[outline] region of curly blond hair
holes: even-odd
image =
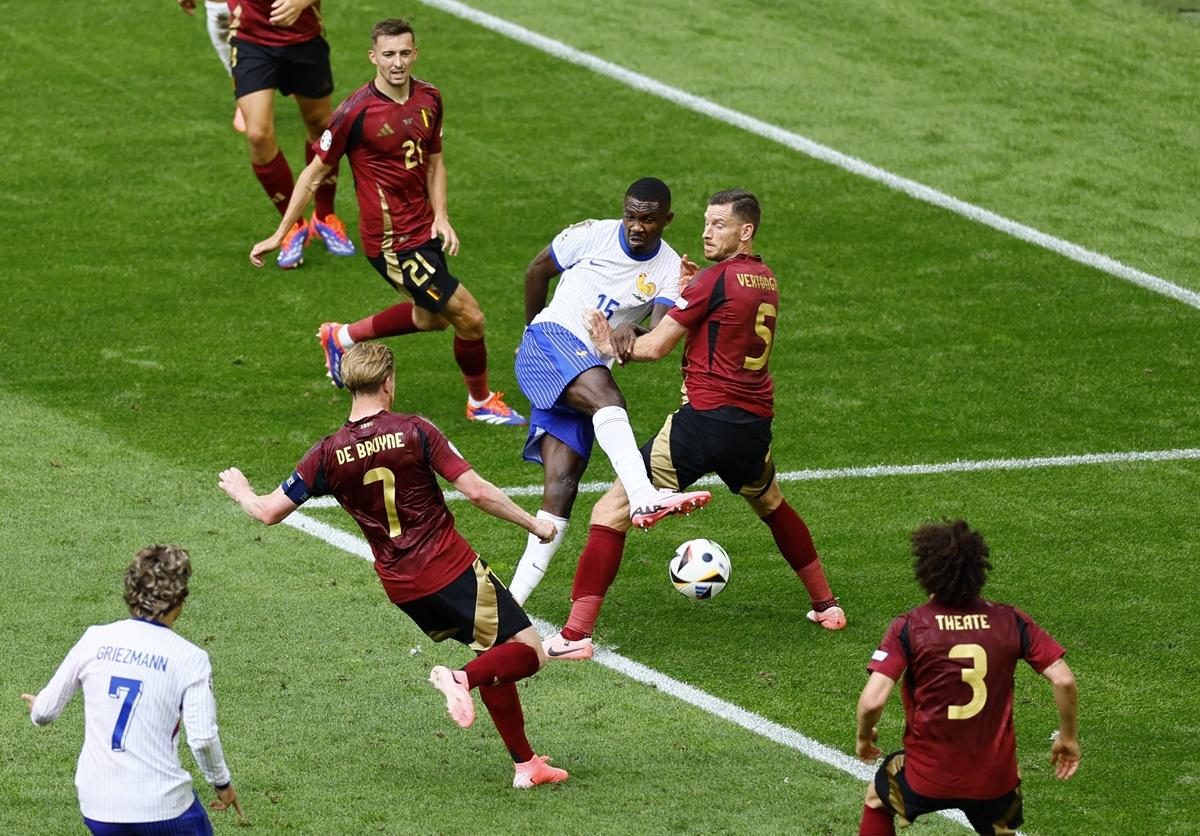
[[[176,545],[152,545],[138,551],[124,574],[124,598],[132,616],[153,619],[166,614],[184,601],[188,595],[188,582],[191,572],[190,557],[187,551]]]

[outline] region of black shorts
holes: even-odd
[[[416,306],[436,314],[442,311],[461,283],[449,271],[440,241],[434,239],[418,247],[398,252],[385,251],[378,256],[367,258],[372,265],[386,281],[398,291],[411,298]]]
[[[480,557],[449,584],[432,594],[397,605],[435,642],[454,639],[477,651],[484,651],[507,640],[531,625],[530,620],[503,584]]]
[[[885,808],[897,816],[901,827],[905,827],[922,815],[947,809],[960,809],[977,833],[998,836],[1014,835],[1023,821],[1023,808],[1020,782],[1009,792],[996,798],[983,800],[969,799],[943,799],[924,796],[911,790],[904,773],[904,753],[903,749],[887,756],[874,777],[875,789]]]
[[[277,89],[285,96],[294,93],[307,98],[318,99],[330,96],[334,88],[328,43],[320,36],[302,43],[278,47],[261,45],[240,40],[236,37],[231,39],[231,60],[235,94],[238,98],[264,89]]]
[[[723,407],[716,410],[697,411],[688,403],[668,417],[656,436],[642,446],[641,453],[652,482],[656,487],[682,491],[706,474],[716,473],[732,492],[755,499],[765,493],[775,477],[775,467],[771,457],[771,420],[757,416],[736,407]]]

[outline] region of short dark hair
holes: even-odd
[[[638,180],[629,186],[625,194],[626,199],[631,198],[641,202],[655,203],[663,210],[670,210],[672,201],[670,189],[663,181],[652,177],[646,177]]]
[[[754,228],[753,236],[758,230],[761,220],[761,206],[755,195],[747,190],[741,189],[728,189],[716,193],[708,200],[708,205],[731,205],[732,214],[741,222],[751,224]]]
[[[371,42],[374,45],[380,37],[393,37],[405,34],[412,34],[415,40],[415,34],[413,28],[406,20],[395,18],[381,20],[372,27],[371,34]]]
[[[949,606],[965,606],[978,598],[992,566],[988,559],[990,551],[982,535],[970,528],[964,519],[925,524],[911,534],[912,552],[915,556],[914,573],[919,584],[940,603]]]

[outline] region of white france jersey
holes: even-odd
[[[207,653],[164,625],[133,618],[88,628],[35,701],[30,719],[37,725],[46,725],[59,715],[78,688],[84,693],[85,734],[75,778],[82,815],[96,821],[115,823],[153,822],[178,817],[193,803],[191,776],[179,764],[178,734],[181,717],[192,750],[207,780],[219,785],[231,781],[220,747],[211,682],[211,667]]]
[[[533,319],[533,323],[552,322],[567,328],[592,351],[596,350],[584,323],[584,310],[597,308],[606,315],[614,328],[626,322],[639,323],[650,313],[656,302],[672,307],[677,299],[680,257],[665,241],[661,241],[657,252],[644,256],[629,254],[621,220],[586,220],[564,229],[553,239],[550,249],[552,257],[562,273],[551,302]]]

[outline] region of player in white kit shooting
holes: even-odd
[[[537,516],[553,521],[559,534],[547,545],[530,536],[509,589],[522,604],[542,577],[561,542],[594,441],[598,441],[630,495],[632,524],[645,529],[668,514],[690,512],[712,499],[709,491],[660,491],[651,484],[629,422],[625,400],[610,371],[611,362],[600,356],[584,324],[584,312],[596,308],[630,341],[638,335],[637,324],[652,313],[652,326],[674,305],[679,293],[680,257],[661,237],[672,218],[670,189],[659,178],[642,178],[627,188],[621,220],[586,220],[564,229],[528,265],[525,283],[525,311],[528,324],[517,354],[516,371],[520,387],[533,406],[524,457],[544,467],[543,501]],[[546,304],[551,279],[561,274],[552,300]]]
[[[172,630],[187,596],[191,568],[188,553],[177,546],[154,545],[138,551],[124,575],[125,595],[131,618],[88,628],[66,657],[48,684],[36,695],[24,694],[34,725],[46,726],[59,716],[77,689],[84,692],[85,736],[75,775],[81,812],[88,829],[98,836],[132,836],[143,834],[213,834],[212,827],[178,755],[178,733],[181,717],[194,758],[219,798],[211,804],[216,811],[234,807],[240,818],[242,811],[224,759],[216,721],[216,708],[211,686],[211,667],[207,653]]]

